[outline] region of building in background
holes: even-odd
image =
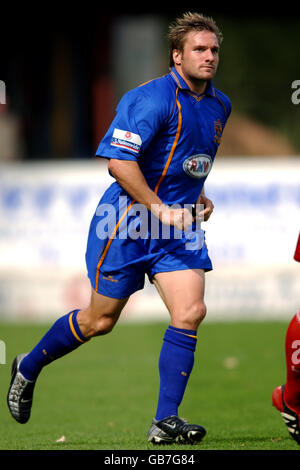
[[[81,159],[92,158],[95,150],[114,114],[115,106],[123,93],[139,84],[168,72],[167,29],[169,21],[182,11],[174,10],[161,6],[155,9],[121,7],[116,9],[87,7],[49,16],[50,12],[43,16],[26,11],[24,20],[18,26],[18,17],[14,14],[0,32],[1,50],[0,79],[6,83],[8,102],[8,112],[18,121],[20,145],[16,145],[15,158],[27,160],[38,159]],[[299,108],[291,102],[291,83],[298,78],[298,52],[296,46],[300,21],[297,17],[255,16],[234,13],[228,9],[208,10],[203,12],[215,17],[223,32],[225,38],[221,49],[221,59],[215,85],[231,97],[233,108],[232,120],[228,124],[224,136],[222,155],[296,155],[300,153]],[[188,6],[197,10],[198,4]],[[43,21],[45,15],[48,22]]]

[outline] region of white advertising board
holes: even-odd
[[[300,265],[292,259],[300,227],[300,159],[218,158],[206,183],[206,193],[215,203],[215,210],[209,221],[202,224],[215,270],[207,274],[206,288],[207,320],[287,319],[300,307]],[[102,193],[113,180],[109,175],[105,164],[97,160],[84,162],[22,163],[0,165],[0,318],[7,320],[48,320],[60,316],[73,308],[83,307],[89,303],[90,288],[85,266],[85,250],[90,221]],[[125,308],[122,318],[126,320],[168,320],[168,314],[153,286],[146,282],[145,289],[133,295]]]

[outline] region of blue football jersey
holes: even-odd
[[[199,95],[191,91],[174,67],[169,74],[142,85],[125,94],[118,105],[115,118],[98,147],[96,155],[100,157],[134,161],[138,162],[140,168],[149,186],[160,198],[166,204],[190,205],[195,203],[210,171],[221,140],[222,133],[231,110],[230,100],[209,82],[204,93]],[[91,222],[86,253],[86,260],[89,278],[94,289],[101,294],[115,298],[126,298],[135,291],[143,288],[146,273],[151,281],[156,273],[191,269],[202,269],[208,272],[212,267],[206,244],[204,231],[194,223],[187,231],[180,231],[161,223],[143,206],[145,214],[119,184],[116,180],[103,194]]]
[[[144,176],[149,186],[161,199],[166,204],[192,204],[196,202],[211,168],[220,143],[223,130],[231,111],[231,103],[227,96],[218,90],[209,82],[204,93],[200,95],[192,92],[184,80],[173,67],[170,73],[162,77],[150,81],[126,93],[120,101],[114,118],[106,134],[100,143],[96,153],[100,157],[137,161]],[[109,190],[114,196],[125,193],[116,181]]]

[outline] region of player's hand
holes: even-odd
[[[180,230],[187,230],[189,226],[191,226],[193,222],[193,217],[190,211],[186,208],[182,209],[183,208],[173,209],[167,206],[163,206],[160,213],[160,217],[161,222],[167,225],[171,225]]]
[[[198,220],[207,221],[210,217],[214,209],[214,205],[210,199],[205,196],[200,196],[195,206],[195,215]],[[201,205],[204,206],[204,210],[201,206]],[[199,208],[200,205],[201,208]]]

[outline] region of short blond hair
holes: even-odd
[[[223,39],[223,35],[212,18],[199,13],[187,12],[170,24],[168,37],[169,41],[169,64],[171,68],[174,64],[173,57],[173,50],[176,49],[183,51],[184,45],[184,41],[187,34],[191,31],[201,31],[206,30],[212,32],[216,35],[219,45],[220,45]]]

